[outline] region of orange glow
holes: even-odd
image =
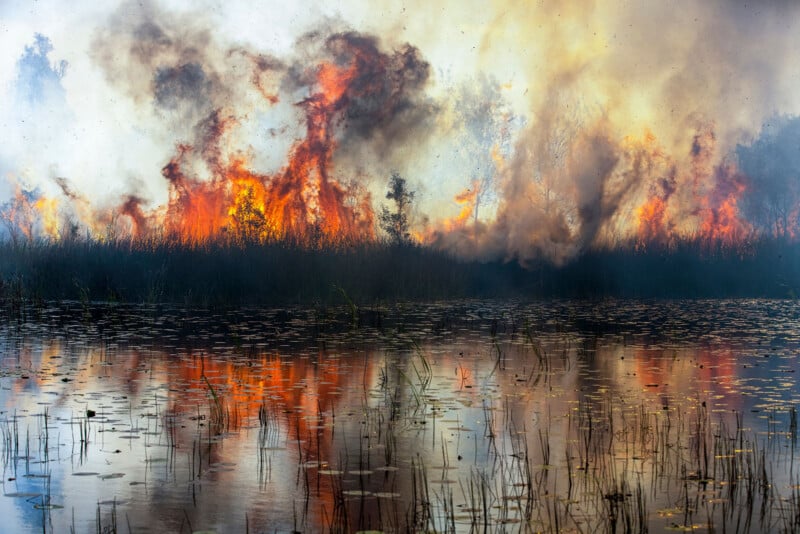
[[[797,239],[800,229],[798,226],[798,222],[800,222],[800,206],[795,206],[790,212],[789,216],[787,218],[786,228],[784,230],[783,235],[791,240]],[[776,230],[774,236],[779,238],[780,233]],[[795,221],[795,224],[790,224],[789,221]]]
[[[479,186],[477,182],[473,182],[470,188],[466,189],[454,197],[454,201],[461,206],[459,214],[453,218],[445,220],[442,224],[445,231],[452,231],[459,228],[463,228],[468,223],[474,212],[476,202],[479,192]]]
[[[410,233],[412,239],[416,242],[430,244],[435,243],[436,239],[447,233],[466,230],[466,233],[471,234],[474,232],[475,221],[473,221],[475,210],[480,192],[480,184],[474,180],[470,186],[455,196],[453,200],[456,204],[460,206],[460,211],[456,216],[436,222],[436,226],[423,229],[419,231],[413,229]]]
[[[177,154],[161,172],[170,182],[170,197],[167,210],[166,231],[168,236],[174,237],[184,244],[198,244],[220,234],[224,226],[226,210],[225,185],[220,176],[209,182],[198,181],[186,176],[181,169],[182,158],[192,149],[182,144]]]
[[[51,197],[42,196],[35,201],[34,208],[39,215],[39,219],[42,224],[42,231],[45,236],[56,241],[59,237],[58,204],[58,199]]]
[[[345,187],[331,177],[331,162],[335,144],[333,135],[334,119],[348,97],[349,86],[358,70],[354,60],[346,69],[326,62],[316,70],[316,92],[298,104],[306,112],[306,137],[294,144],[284,169],[272,176],[255,173],[250,168],[246,157],[240,154],[225,157],[221,155],[220,139],[226,132],[231,121],[215,116],[209,121],[209,143],[201,151],[202,158],[213,173],[212,180],[201,181],[183,172],[195,150],[194,146],[178,146],[178,153],[161,172],[171,185],[166,225],[167,235],[185,244],[197,244],[220,239],[241,243],[286,240],[306,245],[360,242],[374,238],[373,212],[367,195]]]
[[[14,197],[11,200],[0,213],[0,221],[6,226],[10,233],[11,238],[15,243],[22,239],[32,241],[36,235],[36,231],[35,226],[39,217],[37,209],[35,205],[35,201],[31,201],[29,194],[24,191],[19,185],[16,185]]]
[[[236,430],[239,425],[252,425],[262,409],[266,411],[267,417],[274,418],[271,423],[282,429],[286,437],[310,445],[304,445],[303,457],[308,461],[319,462],[320,468],[339,468],[332,434],[320,430],[332,424],[343,391],[348,384],[349,375],[340,369],[341,361],[337,358],[330,358],[324,353],[319,353],[314,361],[296,358],[288,366],[285,360],[276,355],[263,354],[248,361],[248,365],[211,358],[191,357],[192,365],[187,365],[185,360],[178,368],[178,374],[171,377],[185,384],[204,384],[205,379],[228,402],[224,407],[228,419],[227,424]],[[170,398],[169,412],[184,413],[188,407],[213,404],[208,391],[201,387]],[[327,479],[316,487],[315,495],[317,503],[315,508],[319,521],[323,521],[325,513],[334,509],[335,490]],[[365,373],[372,374],[372,364],[368,362]],[[215,431],[223,431],[224,427]]]
[[[629,162],[631,174],[648,183],[648,195],[644,203],[634,210],[635,239],[637,247],[644,248],[652,244],[666,245],[674,238],[675,224],[670,220],[669,203],[675,189],[674,164],[665,154],[656,137],[650,130],[645,130],[641,138],[629,136],[623,140],[622,145]]]
[[[665,227],[665,218],[666,202],[661,198],[657,196],[652,196],[645,204],[639,207],[637,211],[638,227],[638,241],[643,244],[658,242],[662,242],[666,239],[664,233]]]
[[[717,207],[710,207],[705,211],[700,230],[701,237],[708,242],[720,242],[727,245],[737,244],[744,240],[752,230],[750,225],[739,217],[738,198],[744,190],[744,186],[740,184],[738,189],[724,198]]]
[[[337,104],[344,96],[350,84],[357,73],[355,62],[347,68],[343,69],[331,63],[324,63],[318,67],[317,78],[317,83],[320,90],[317,96],[321,99],[329,106]]]
[[[635,238],[638,247],[645,248],[650,244],[668,245],[680,239],[698,239],[707,244],[720,243],[727,246],[740,245],[752,234],[752,226],[744,217],[739,209],[740,200],[746,192],[745,181],[734,165],[727,163],[713,164],[716,140],[712,127],[699,127],[692,140],[688,164],[682,167],[662,153],[654,136],[648,132],[642,141],[626,140],[626,148],[631,157],[633,172],[650,181],[648,194],[645,201],[635,211],[634,223],[636,227]]]
[[[626,375],[627,379],[633,380],[641,390],[660,396],[663,404],[668,406],[671,398],[682,393],[686,384],[700,384],[718,396],[725,395],[727,408],[740,407],[743,401],[739,380],[739,371],[736,365],[735,351],[729,347],[720,347],[713,350],[708,347],[696,347],[686,352],[649,348],[637,348],[633,350],[633,368],[635,372]],[[707,362],[703,365],[687,364],[687,361]]]
[[[496,169],[501,170],[505,167],[505,160],[502,154],[498,145],[493,145],[491,152],[491,156],[492,160],[495,165]]]

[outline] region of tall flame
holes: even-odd
[[[548,46],[531,55],[549,63],[540,83],[506,85],[486,75],[478,90],[457,95],[423,94],[431,67],[409,43],[389,53],[381,52],[378,38],[355,32],[336,33],[312,32],[300,39],[301,52],[284,60],[212,40],[207,33],[168,23],[155,8],[114,20],[95,42],[114,52],[96,57],[109,82],[130,93],[134,106],[154,105],[153,118],[181,143],[153,169],[140,169],[145,178],[160,166],[167,195],[165,204],[154,209],[138,194],[125,194],[112,206],[97,207],[71,189],[65,179],[54,178],[62,196],[17,188],[15,196],[0,209],[0,217],[12,239],[63,239],[82,227],[95,239],[163,240],[193,247],[214,242],[237,245],[283,241],[312,247],[375,241],[375,217],[369,184],[357,182],[365,175],[379,181],[397,167],[415,184],[435,175],[419,170],[448,152],[464,159],[440,166],[446,180],[463,177],[466,189],[455,196],[447,215],[416,218],[426,225],[407,229],[415,239],[470,258],[530,260],[541,255],[561,263],[588,249],[617,246],[644,249],[692,240],[738,247],[757,231],[795,238],[799,233],[800,193],[794,194],[794,206],[773,197],[785,190],[780,181],[747,177],[743,160],[732,161],[731,125],[714,123],[706,114],[722,115],[715,109],[697,105],[666,128],[645,89],[640,99],[601,94],[615,84],[602,83],[606,73],[587,66],[594,60],[620,75],[619,65],[605,57],[603,38],[595,36],[570,48]],[[274,121],[281,125],[273,131],[295,133],[282,147],[287,157],[278,165],[262,155],[276,148],[253,138],[253,129]],[[771,154],[746,172],[774,175]],[[505,93],[516,94],[522,85],[531,103],[505,102]],[[424,208],[429,199],[419,195],[413,210]],[[644,135],[628,135],[631,127],[644,131]],[[430,129],[424,143],[414,137]],[[554,33],[553,42],[573,37]],[[268,170],[259,165],[267,159],[273,163]],[[658,130],[661,141],[646,126]]]
[[[689,158],[689,167],[682,172],[676,169],[677,164],[672,162],[667,165],[669,176],[660,178],[651,186],[646,200],[636,210],[637,227],[636,240],[640,246],[656,243],[663,245],[672,243],[678,239],[697,238],[707,243],[717,242],[727,245],[740,245],[752,232],[752,228],[739,209],[739,202],[746,190],[744,178],[732,163],[713,164],[715,137],[712,127],[703,127],[693,137]],[[646,141],[651,144],[655,142],[654,137]]]
[[[466,189],[454,197],[454,201],[460,206],[460,211],[458,215],[453,218],[445,220],[442,224],[444,231],[449,232],[459,228],[463,228],[468,223],[474,212],[477,199],[480,191],[478,182],[473,181],[470,187]]]
[[[666,238],[665,233],[667,229],[665,212],[667,205],[665,200],[657,195],[653,195],[641,206],[636,211],[638,222],[638,241],[640,245],[645,245],[651,243],[663,242]]]
[[[368,196],[345,187],[331,177],[332,157],[336,144],[334,136],[335,117],[347,103],[348,91],[358,69],[355,55],[349,65],[341,66],[331,63],[322,63],[316,70],[316,81],[311,95],[299,103],[306,116],[306,136],[292,147],[287,165],[273,177],[251,171],[247,159],[241,154],[223,156],[219,141],[233,121],[221,117],[218,110],[205,123],[208,133],[200,155],[213,174],[212,180],[204,181],[188,175],[184,171],[195,148],[188,145],[179,145],[177,154],[161,172],[170,184],[170,200],[167,212],[167,234],[182,243],[195,244],[223,238],[238,242],[263,242],[288,239],[302,244],[356,242],[374,238],[373,215]]]

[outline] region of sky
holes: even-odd
[[[481,2],[477,1],[301,1],[297,2],[205,1],[84,2],[3,0],[0,4],[0,54],[0,203],[21,188],[44,195],[65,195],[65,188],[97,209],[113,207],[124,195],[135,195],[149,211],[170,203],[170,183],[161,172],[182,145],[198,146],[198,126],[215,110],[235,123],[216,146],[227,158],[244,157],[248,170],[268,177],[282,172],[307,133],[308,108],[300,103],[320,91],[319,65],[351,56],[331,48],[330,35],[368,36],[389,68],[375,72],[387,78],[378,103],[390,109],[378,114],[373,100],[349,98],[347,107],[331,111],[335,145],[331,150],[331,179],[366,192],[377,213],[391,172],[401,172],[416,193],[413,225],[416,238],[474,258],[529,259],[544,255],[561,262],[589,246],[625,239],[654,225],[653,235],[698,232],[710,217],[719,221],[731,198],[755,187],[733,171],[737,146],[755,143],[771,122],[800,112],[799,9],[794,2],[668,1]],[[181,160],[198,181],[214,178],[207,162]],[[657,200],[664,212],[641,222]],[[414,56],[414,69],[399,59]],[[741,199],[735,209],[746,219]]]

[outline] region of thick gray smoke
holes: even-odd
[[[741,5],[723,1],[684,5],[680,10],[666,4],[627,4],[611,1],[519,6],[512,1],[496,8],[497,18],[485,28],[481,50],[484,65],[521,66],[524,74],[522,98],[527,98],[528,120],[511,153],[498,168],[495,181],[499,199],[495,218],[473,225],[446,226],[432,233],[432,242],[455,253],[481,259],[533,260],[545,257],[561,264],[588,248],[635,245],[655,241],[667,244],[680,239],[736,239],[754,230],[750,219],[757,211],[775,227],[783,210],[762,199],[745,202],[745,189],[757,187],[735,168],[734,148],[777,109],[798,109],[797,92],[792,88],[793,52],[799,44],[797,3],[777,2]]]
[[[69,198],[54,178],[63,178],[78,195],[134,215],[168,203],[169,186],[160,171],[179,159],[182,177],[205,184],[234,160],[247,162],[247,170],[266,178],[285,174],[287,160],[308,135],[310,121],[322,121],[321,139],[333,147],[324,159],[333,181],[355,183],[381,199],[390,170],[398,169],[418,193],[416,237],[464,257],[529,262],[543,257],[561,263],[593,247],[642,246],[695,237],[729,239],[754,231],[791,236],[796,201],[794,192],[791,120],[758,131],[771,116],[800,113],[795,51],[800,47],[800,13],[795,2],[734,3],[722,0],[678,4],[583,0],[569,3],[494,2],[480,5],[444,0],[436,5],[414,0],[402,3],[349,0],[332,7],[312,1],[306,11],[290,6],[278,12],[234,0],[191,10],[164,0],[58,11],[82,29],[77,32],[51,21],[41,29],[54,40],[26,35],[12,66],[14,77],[0,76],[26,96],[27,116],[5,112],[2,119],[11,140],[0,148],[0,170],[20,181]],[[320,97],[328,65],[337,76],[353,67],[342,94]]]
[[[796,238],[800,229],[800,118],[775,116],[765,124],[758,138],[751,143],[739,145],[736,150],[740,170],[746,175],[748,188],[743,207],[746,216],[764,233],[782,238]]]
[[[341,174],[349,178],[366,175],[346,172],[348,164],[358,159],[355,155],[370,152],[373,160],[412,139],[417,143],[428,134],[434,107],[423,93],[430,75],[430,68],[418,49],[408,44],[400,45],[396,50],[384,52],[378,37],[343,29],[343,23],[326,23],[298,38],[295,55],[279,58],[240,45],[219,42],[201,19],[165,12],[152,2],[135,2],[122,5],[95,38],[93,49],[94,59],[103,69],[109,82],[133,100],[147,113],[153,113],[174,144],[183,143],[200,148],[199,155],[222,145],[250,154],[257,166],[267,160],[273,164],[257,169],[268,173],[275,172],[285,164],[291,145],[305,135],[309,99],[318,91],[318,70],[324,61],[340,67],[351,65],[356,71],[337,107],[335,163],[342,165]],[[225,128],[209,137],[207,125],[220,117],[226,117]],[[258,123],[276,124],[267,131],[282,137],[282,141],[258,131]],[[204,162],[194,161],[194,172],[202,177]]]

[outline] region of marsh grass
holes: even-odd
[[[213,427],[215,432],[218,434],[224,431],[229,426],[230,418],[230,414],[223,398],[218,395],[217,392],[208,379],[205,374],[200,375],[208,389],[212,401],[210,413],[210,428]]]
[[[797,484],[787,494],[774,485],[774,469],[792,469],[796,439],[796,413],[793,407],[785,408],[785,418],[773,413],[767,435],[752,433],[743,425],[744,413],[713,414],[703,398],[686,399],[677,407],[654,410],[641,402],[630,406],[613,399],[610,393],[586,396],[566,418],[564,428],[548,415],[532,428],[517,423],[510,403],[482,400],[483,432],[482,441],[488,459],[472,466],[454,482],[443,478],[452,465],[451,453],[441,440],[442,481],[430,476],[431,467],[422,456],[413,456],[407,468],[410,478],[407,511],[399,524],[396,511],[380,518],[393,517],[392,529],[411,532],[526,532],[547,531],[644,533],[656,530],[727,532],[775,531],[792,532],[800,522]],[[381,393],[393,387],[407,390],[415,405],[436,400],[432,377],[436,376],[435,364],[419,347],[404,364],[412,373],[397,369],[398,383],[392,384],[393,371],[384,370],[376,387]],[[543,373],[565,373],[584,364],[564,342],[551,353],[530,334],[526,334],[535,366]],[[347,477],[341,476],[336,481],[337,504],[327,526],[332,532],[351,529],[369,498],[360,494],[358,510],[345,490]],[[380,395],[387,403],[376,412],[396,415],[372,420],[384,429],[381,434],[394,441],[404,416],[398,416],[391,405],[399,395]],[[563,454],[555,456],[552,449],[552,434],[561,434],[565,430]],[[369,453],[359,448],[357,466],[361,469],[371,461]],[[487,375],[499,380],[505,371],[494,364]],[[525,385],[542,387],[542,382],[528,378]],[[489,348],[494,359],[499,344],[493,340]],[[346,456],[340,463],[345,466],[354,460]]]
[[[241,246],[229,243],[211,243],[189,247],[167,242],[96,241],[70,240],[55,242],[34,241],[21,243],[0,242],[0,303],[8,310],[20,313],[27,304],[66,299],[86,304],[91,302],[170,303],[207,307],[301,303],[347,304],[354,323],[364,318],[364,307],[377,302],[465,298],[568,297],[719,297],[750,296],[791,298],[800,294],[800,244],[763,238],[739,247],[714,246],[690,239],[664,246],[637,247],[633,244],[610,250],[586,250],[563,265],[554,265],[545,260],[527,262],[524,266],[511,262],[467,262],[425,246],[391,246],[380,242],[338,247],[303,247],[288,242]]]
[[[314,322],[313,349],[279,357],[248,353],[246,333],[238,332],[226,355],[174,356],[169,365],[197,370],[190,380],[182,376],[176,404],[155,400],[137,408],[133,396],[120,407],[129,430],[153,432],[142,450],[130,443],[124,454],[142,454],[153,480],[147,491],[175,485],[185,497],[173,526],[202,530],[209,521],[202,513],[207,493],[219,490],[231,475],[220,469],[228,450],[241,446],[251,457],[240,457],[235,480],[252,479],[257,497],[241,512],[240,531],[264,529],[263,497],[283,490],[290,495],[285,528],[298,531],[489,532],[609,532],[632,533],[705,530],[709,532],[792,532],[800,528],[800,482],[794,464],[797,442],[797,411],[791,401],[775,402],[757,413],[733,408],[703,389],[660,391],[648,381],[613,382],[625,373],[608,370],[630,364],[630,351],[623,363],[598,349],[601,342],[576,338],[560,330],[543,332],[533,321],[487,318],[459,349],[437,350],[406,323],[380,335],[389,341],[367,355],[364,326],[354,335],[346,308],[342,332]],[[71,439],[77,465],[114,460],[110,413],[101,409],[90,419],[88,407],[69,419],[72,431],[61,437],[53,434],[54,414],[50,405],[24,418],[9,413],[0,424],[4,475],[34,486],[46,531],[54,500],[47,475],[59,469],[58,442]],[[123,505],[114,500],[96,504],[96,531],[135,530],[145,524],[138,516],[122,519]],[[286,370],[285,386],[254,388],[253,402],[243,402],[231,392],[236,380],[250,386]],[[637,370],[668,365],[664,358],[652,360],[636,352]],[[150,447],[157,443],[169,448],[160,473]],[[211,366],[213,358],[227,365],[229,382],[220,381]],[[310,374],[290,381],[290,371],[307,361]],[[324,382],[336,392],[327,397],[321,389],[302,393]],[[325,351],[336,357],[326,368]],[[149,417],[160,424],[141,425]]]

